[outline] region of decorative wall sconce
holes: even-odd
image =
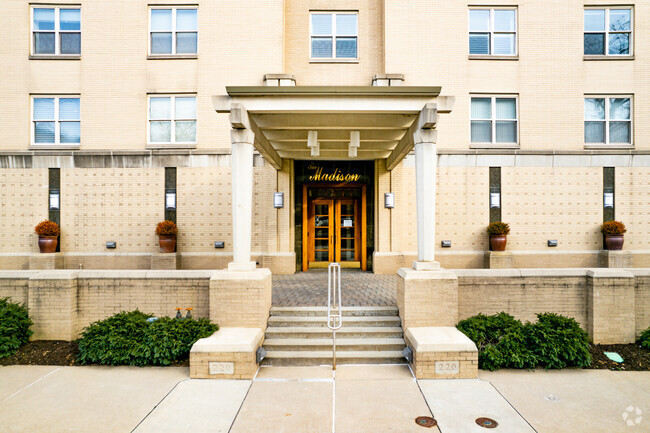
[[[442,240],[441,243],[441,247],[444,248],[451,248],[452,244],[453,243],[449,240]]]
[[[106,248],[109,249],[116,249],[116,241],[110,241],[106,242]]]
[[[558,245],[558,240],[548,240],[547,242],[547,246],[550,247],[557,247]]]
[[[277,192],[275,193],[274,194],[274,208],[283,208],[284,206],[284,193],[282,192]]]
[[[217,248],[224,248],[225,246],[225,242],[223,241],[215,241],[214,243],[214,247]]]
[[[607,192],[605,193],[604,194],[604,208],[613,208],[614,206],[614,194],[612,193]]]
[[[391,209],[395,207],[395,198],[394,193],[385,193],[385,208]]]
[[[50,191],[49,196],[49,210],[60,210],[60,195],[59,191]]]
[[[490,208],[500,208],[500,193],[496,192],[492,192],[491,194],[490,192]]]
[[[173,192],[166,192],[165,199],[165,208],[168,210],[172,210],[176,209],[176,192],[172,191]]]

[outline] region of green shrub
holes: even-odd
[[[575,320],[551,313],[537,314],[538,322],[523,324],[512,316],[504,312],[491,316],[480,314],[461,321],[457,327],[477,345],[479,352],[479,367],[488,370],[495,370],[501,368],[534,368],[540,365],[546,368],[562,368],[568,366],[584,367],[590,365],[591,359],[587,334],[583,331]]]
[[[84,331],[79,342],[79,348],[80,354],[78,360],[81,364],[94,363],[112,365],[168,365],[175,361],[187,356],[193,344],[199,339],[209,336],[219,328],[215,325],[210,323],[209,319],[172,319],[168,317],[163,317],[151,322],[146,319],[153,317],[137,310],[132,312],[122,312],[105,319],[90,324]]]
[[[589,350],[589,343],[588,334],[583,330],[575,319],[552,313],[537,314],[538,321],[534,323],[526,323],[525,332],[528,346],[536,356],[540,365],[547,369],[562,368],[570,366],[583,367],[589,366],[592,360]]]
[[[32,324],[31,320],[28,316],[27,308],[23,305],[13,302],[8,298],[2,298],[0,301],[0,358],[6,357],[15,353],[21,345],[27,342],[29,338],[33,333],[29,328]]]
[[[650,349],[650,327],[642,333],[639,340],[639,344],[643,347],[649,349]]]
[[[491,316],[480,314],[459,322],[458,329],[470,338],[477,346],[479,350],[479,368],[493,371],[502,368],[530,368],[536,366],[536,358],[526,345],[526,341],[522,323],[509,314],[502,312]]]

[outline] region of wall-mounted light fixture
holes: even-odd
[[[500,208],[500,193],[498,192],[494,192],[490,193],[490,208]]]
[[[449,240],[442,240],[441,243],[441,247],[444,248],[451,248],[452,244],[453,243]]]
[[[60,210],[60,195],[59,191],[51,190],[49,194],[49,210]]]
[[[169,210],[176,209],[176,194],[175,190],[170,192],[166,192],[165,197],[165,208]]]
[[[225,242],[223,241],[215,241],[214,243],[214,247],[217,248],[224,248],[225,246]]]
[[[550,247],[557,247],[558,245],[558,240],[548,240],[547,242],[547,246]]]
[[[395,198],[394,193],[385,193],[385,208],[391,209],[395,207]]]
[[[604,195],[604,208],[613,208],[614,206],[614,194],[610,192],[605,192]]]
[[[278,192],[274,193],[274,198],[273,202],[274,204],[274,208],[283,208],[284,206],[284,193],[282,192]]]
[[[110,241],[106,242],[106,248],[109,249],[116,249],[116,241]]]

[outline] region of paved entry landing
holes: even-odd
[[[341,275],[342,301],[344,306],[396,306],[396,295],[397,275],[379,275],[368,272],[349,270],[342,270]],[[326,270],[314,270],[307,272],[301,272],[294,275],[273,275],[273,296],[272,300],[273,306],[281,307],[302,306],[325,306],[327,302],[327,280],[328,276]]]

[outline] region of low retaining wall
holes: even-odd
[[[193,308],[192,314],[195,318],[208,317],[221,326],[237,325],[244,326],[238,318],[245,317],[252,323],[264,329],[270,306],[271,289],[269,273],[265,291],[243,285],[233,297],[252,301],[257,297],[263,298],[264,302],[258,302],[261,307],[256,309],[249,306],[239,309],[229,308],[227,319],[222,310],[227,304],[211,302],[211,292],[219,291],[219,280],[214,278],[215,271],[89,271],[50,270],[46,271],[0,271],[0,297],[10,297],[13,301],[23,303],[28,307],[30,318],[34,321],[32,339],[74,340],[88,324],[121,311],[131,311],[135,309],[158,316],[175,316],[175,308]]]
[[[537,313],[552,312],[575,318],[590,335],[593,342],[600,343],[632,343],[650,324],[650,269],[624,269],[580,268],[576,269],[548,269],[454,270],[458,278],[458,309],[459,321],[480,313],[489,315],[504,311],[523,321],[535,321]]]

